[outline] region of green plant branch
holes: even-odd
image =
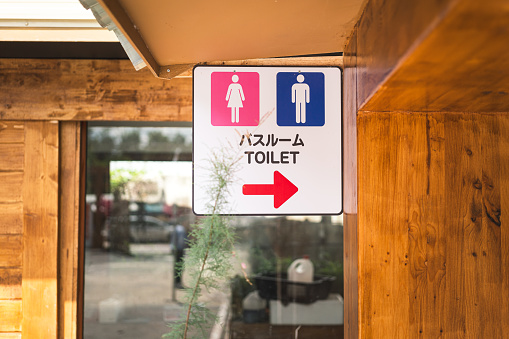
[[[210,228],[208,241],[206,250],[199,273],[196,283],[194,287],[192,296],[190,300],[187,312],[184,333],[183,338],[186,339],[189,326],[189,321],[192,307],[193,303],[197,298],[197,293],[198,289],[201,279],[201,277],[205,269],[206,261],[207,261],[212,241],[212,234],[214,226],[214,221]],[[220,191],[218,191],[214,204],[212,214],[214,215],[216,212],[218,201],[219,201]]]
[[[210,199],[207,209],[210,214],[193,227],[188,250],[184,263],[179,269],[181,274],[185,269],[189,269],[190,287],[186,288],[185,307],[181,319],[169,325],[172,330],[163,337],[177,339],[186,339],[190,336],[197,336],[200,332],[202,337],[206,337],[206,330],[210,323],[209,321],[214,318],[210,311],[198,302],[203,291],[210,291],[221,286],[219,282],[228,277],[231,272],[232,264],[231,258],[234,251],[234,235],[230,228],[227,217],[223,213],[227,203],[228,185],[233,182],[235,166],[238,161],[235,157],[229,157],[222,151],[220,154],[214,153],[210,161],[211,167],[211,184],[208,192]]]

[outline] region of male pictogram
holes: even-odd
[[[310,89],[309,84],[303,83],[305,79],[304,75],[300,74],[296,77],[298,82],[293,85],[291,90],[292,92],[292,103],[295,103],[296,123],[306,123],[306,104],[310,102]]]

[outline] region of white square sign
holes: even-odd
[[[206,208],[211,199],[209,192],[212,154],[220,152],[227,153],[237,161],[237,168],[228,193],[226,213],[233,215],[293,215],[338,214],[342,213],[342,133],[341,70],[336,67],[292,67],[196,66],[193,73],[193,211],[200,215],[211,213]]]

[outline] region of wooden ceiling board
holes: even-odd
[[[366,0],[253,0],[190,0],[186,1],[148,0],[142,2],[138,0],[118,0],[143,39],[150,52],[159,65],[189,64],[202,62],[222,60],[234,60],[338,52],[342,52],[347,38],[351,31]]]

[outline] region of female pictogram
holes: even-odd
[[[238,82],[239,78],[235,73],[232,77],[233,84],[232,82],[228,88],[225,101],[228,101],[227,107],[231,109],[231,123],[239,123],[239,111],[243,106],[243,102],[245,99],[242,87]]]

